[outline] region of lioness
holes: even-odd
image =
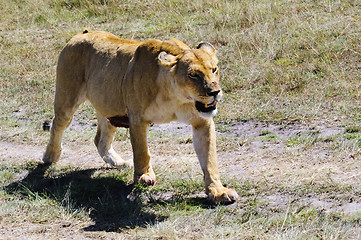
[[[216,104],[220,99],[222,95],[219,83],[219,70],[217,66],[216,50],[212,45],[206,42],[201,42],[196,49],[192,49],[182,42],[176,39],[165,41],[154,40],[138,41],[121,39],[107,32],[86,30],[76,35],[69,41],[60,54],[57,67],[55,100],[54,105],[55,116],[53,120],[50,139],[43,157],[45,163],[58,162],[61,152],[61,140],[63,132],[71,122],[74,113],[78,106],[87,99],[92,103],[97,113],[98,125],[95,143],[99,153],[103,160],[113,166],[120,166],[129,165],[129,162],[123,160],[112,148],[112,143],[117,127],[129,127],[133,152],[134,172],[134,182],[140,181],[150,185],[155,185],[155,176],[150,163],[150,155],[148,150],[146,137],[148,125],[152,123],[164,123],[177,120],[191,124],[193,128],[194,147],[204,174],[205,190],[210,200],[216,203],[230,203],[239,198],[235,190],[224,187],[221,183],[217,166],[215,126],[212,118],[217,112]]]

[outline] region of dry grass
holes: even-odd
[[[110,0],[9,0],[0,2],[0,133],[0,152],[0,238],[55,239],[81,238],[86,239],[361,239],[361,218],[359,209],[361,202],[360,176],[361,142],[360,120],[361,40],[361,4],[357,1],[305,1],[237,0],[233,1],[199,0],[188,2],[173,0],[122,1]],[[191,46],[203,40],[211,42],[218,49],[225,97],[217,117],[220,167],[226,183],[233,185],[241,195],[241,201],[229,206],[207,206],[202,193],[202,177],[191,145],[191,134],[185,129],[179,138],[178,128],[162,131],[155,128],[148,134],[160,185],[149,189],[130,185],[131,170],[120,171],[101,167],[95,152],[88,149],[95,133],[94,109],[87,103],[75,115],[76,122],[65,134],[66,147],[63,165],[48,168],[38,165],[38,159],[49,136],[41,130],[42,121],[51,119],[56,60],[61,49],[72,36],[85,28],[108,31],[125,38],[140,39],[177,37]],[[127,132],[121,129],[116,137],[118,147],[127,157],[131,156]],[[126,196],[136,199],[131,202]],[[92,160],[94,165],[85,161]]]
[[[19,111],[26,101],[38,103],[33,116],[50,117],[55,63],[60,49],[71,36],[85,28],[108,30],[122,37],[139,39],[176,37],[188,43],[192,46],[202,40],[210,41],[218,48],[224,89],[228,93],[221,110],[219,120],[226,121],[233,119],[257,119],[271,121],[307,120],[322,119],[330,115],[336,120],[346,116],[350,119],[360,119],[358,104],[360,99],[360,32],[360,5],[355,1],[304,1],[300,2],[276,1],[227,1],[220,3],[216,1],[194,1],[189,4],[176,1],[113,1],[10,1],[1,3],[2,13],[1,17],[2,81],[1,86],[3,99],[11,95],[10,104],[1,105],[2,112]],[[14,93],[24,93],[39,90],[38,94],[25,94],[21,99],[17,99]]]

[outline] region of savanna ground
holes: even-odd
[[[119,1],[113,0],[2,0],[0,7],[0,239],[361,239],[361,4],[359,0],[297,1],[275,0],[239,1],[194,0],[190,2],[174,0]],[[150,126],[148,136],[153,165],[157,176],[157,185],[149,188],[132,185],[132,169],[110,169],[98,156],[92,142],[96,129],[95,112],[89,104],[84,104],[77,113],[72,124],[65,134],[63,155],[58,165],[46,166],[40,163],[50,133],[42,131],[42,123],[53,118],[52,104],[55,84],[55,68],[58,55],[67,40],[85,28],[109,31],[121,37],[140,40],[152,38],[165,39],[175,37],[194,47],[199,41],[210,41],[218,50],[225,99],[220,105],[219,114],[216,118],[219,162],[223,182],[239,191],[240,200],[228,206],[212,206],[205,200],[201,172],[192,145],[192,133],[188,126],[176,123]],[[116,136],[115,148],[126,160],[132,157],[128,131],[120,129]]]

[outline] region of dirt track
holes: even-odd
[[[351,153],[345,150],[334,150],[327,141],[318,142],[306,147],[302,146],[291,147],[287,146],[287,139],[312,131],[317,133],[319,137],[326,139],[343,133],[345,129],[336,125],[323,123],[305,124],[291,124],[279,125],[250,122],[241,122],[221,127],[222,132],[218,132],[218,160],[222,177],[228,179],[236,179],[238,183],[261,182],[270,188],[259,198],[267,203],[269,208],[287,208],[291,201],[301,205],[306,205],[329,212],[339,212],[352,215],[361,209],[361,197],[355,193],[351,193],[351,198],[342,200],[344,196],[329,197],[333,194],[318,194],[311,189],[308,195],[295,196],[291,193],[278,191],[276,186],[301,186],[305,188],[315,186],[329,185],[342,186],[353,186],[355,191],[360,191],[360,174],[361,170],[359,149]],[[191,127],[176,123],[152,126],[149,130],[149,146],[155,171],[159,173],[164,169],[183,169],[187,175],[196,175],[201,173],[198,161],[195,155],[191,141],[192,132]],[[94,145],[76,142],[63,141],[63,153],[59,163],[60,167],[70,166],[82,169],[93,169],[107,167],[98,154]],[[40,146],[0,141],[0,164],[21,165],[28,163],[40,163],[45,146]],[[83,228],[94,223],[88,222],[79,223],[79,227],[76,223],[69,231],[64,229],[64,224],[50,226],[50,232],[59,232],[65,238],[69,236],[78,236],[84,238]],[[115,141],[114,148],[126,159],[130,159],[132,155],[129,141]],[[20,236],[25,226],[11,226],[11,232],[9,226],[2,226],[0,218],[0,236]],[[241,195],[241,199],[231,207],[241,207],[246,198]],[[28,172],[22,172],[13,181],[19,181],[27,176]],[[44,229],[44,226],[30,224],[29,228]],[[75,121],[70,128],[82,130]],[[29,235],[35,236],[32,230],[28,230]],[[344,195],[350,196],[350,192]]]
[[[286,147],[287,141],[290,137],[303,134],[310,131],[316,132],[318,136],[326,139],[335,135],[343,133],[344,129],[336,125],[321,122],[310,124],[291,124],[279,125],[253,122],[240,122],[221,127],[222,132],[218,132],[218,157],[221,173],[226,174],[230,177],[236,176],[242,179],[259,179],[266,178],[270,181],[295,183],[301,181],[309,181],[324,178],[326,175],[334,181],[344,184],[352,184],[360,179],[359,162],[359,156],[358,152],[335,151],[324,142],[314,144],[308,147]],[[185,163],[198,165],[191,141],[192,133],[191,127],[184,124],[170,123],[171,124],[155,125],[149,128],[150,135],[149,146],[154,166],[174,166]],[[69,142],[63,141],[63,151],[62,156],[58,164],[77,166],[83,168],[106,166],[99,156],[94,145],[75,142]],[[27,144],[0,142],[0,160],[14,163],[18,160],[20,164],[28,161],[36,161],[40,162],[45,146],[35,146]],[[115,141],[114,147],[124,159],[129,159],[133,158],[129,141]],[[70,128],[82,130],[75,121]],[[268,139],[260,134],[266,133],[276,137]]]

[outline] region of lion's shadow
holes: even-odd
[[[134,186],[111,176],[92,178],[91,176],[97,169],[80,170],[54,177],[44,177],[45,173],[50,165],[40,164],[34,169],[23,179],[12,183],[5,187],[6,191],[11,194],[19,194],[30,197],[36,194],[54,199],[71,211],[85,210],[90,212],[90,216],[94,222],[94,224],[85,228],[86,231],[119,231],[122,229],[141,227],[161,221],[167,217],[144,211],[144,203],[138,199],[131,200],[126,197],[132,192]]]

